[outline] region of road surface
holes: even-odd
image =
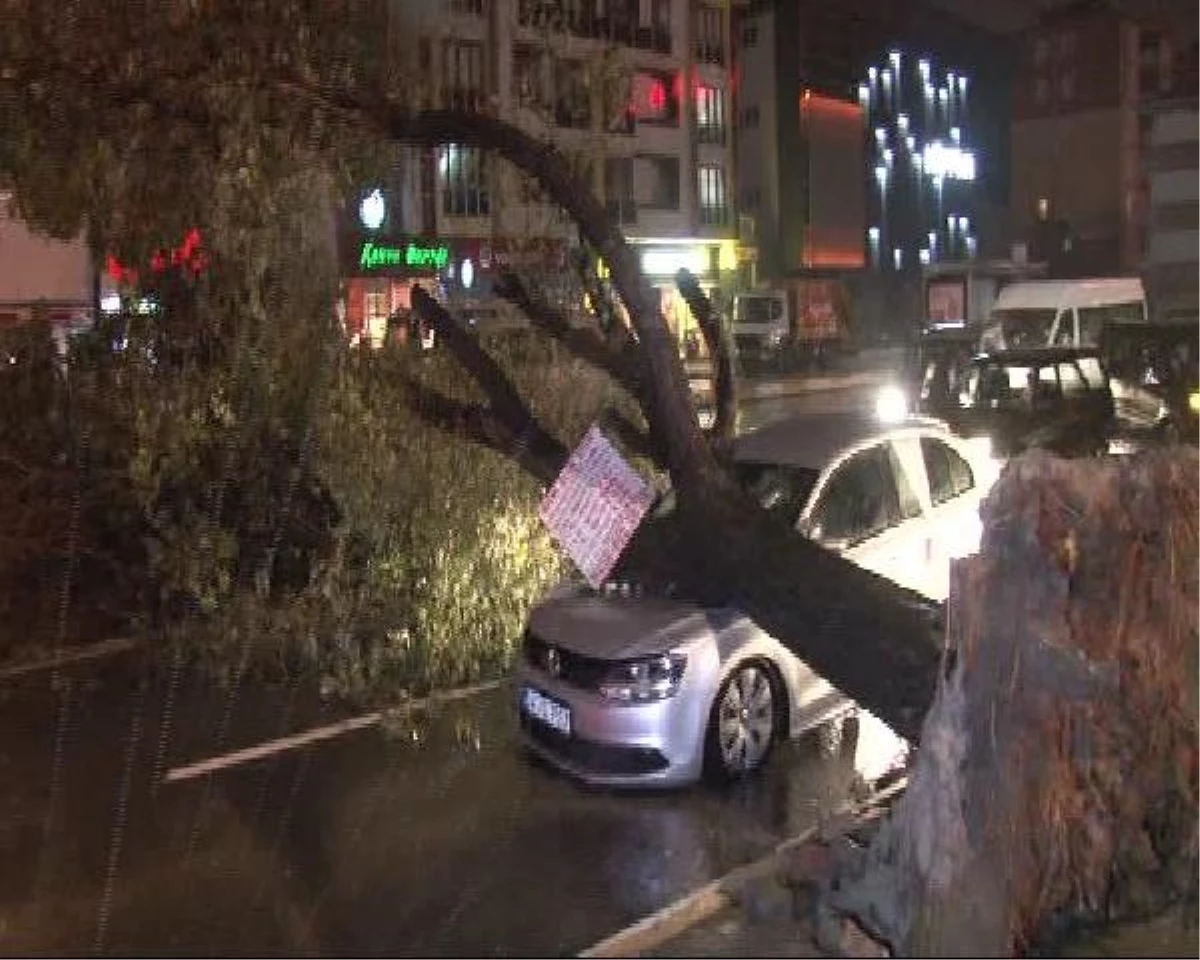
[[[656,795],[589,790],[529,760],[518,747],[505,687],[447,705],[422,718],[356,727],[352,711],[323,703],[310,683],[270,686],[249,678],[220,687],[120,648],[112,655],[61,667],[0,675],[0,954],[355,955],[487,956],[569,954],[580,951],[805,829],[844,801],[853,775],[853,759],[823,759],[811,740],[785,746],[761,779],[730,789],[698,788]],[[864,390],[831,390],[743,405],[743,417],[760,423],[796,409],[820,409],[864,402]],[[235,752],[316,729],[324,737],[242,762]],[[194,763],[214,759],[214,769],[194,777]]]

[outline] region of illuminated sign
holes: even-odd
[[[367,240],[362,242],[359,250],[358,263],[359,268],[365,271],[379,271],[389,268],[403,267],[415,270],[431,270],[438,271],[446,268],[450,258],[450,249],[448,245],[440,244],[427,245],[412,241],[400,246],[390,245]]]
[[[386,205],[382,193],[379,189],[375,189],[360,202],[359,212],[360,220],[364,227],[371,230],[377,230],[383,223],[386,213]]]
[[[674,276],[681,269],[686,269],[695,276],[701,276],[708,273],[710,268],[710,260],[708,249],[702,245],[676,248],[654,248],[646,250],[642,253],[642,267],[645,274],[656,276]]]

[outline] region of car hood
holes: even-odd
[[[600,595],[583,585],[569,584],[557,588],[531,611],[528,628],[541,640],[585,656],[600,659],[624,659],[663,653],[716,633],[731,612],[707,611],[693,604],[661,597]]]

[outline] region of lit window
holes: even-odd
[[[725,139],[725,119],[723,90],[719,87],[700,85],[696,91],[696,119],[697,135],[700,142],[711,143],[723,143]]]
[[[477,148],[451,144],[442,149],[439,165],[442,178],[443,200],[443,212],[448,216],[487,216],[490,211],[490,200],[486,175],[485,154]]]
[[[701,225],[718,226],[726,224],[728,220],[728,211],[726,197],[724,171],[720,165],[705,164],[698,166],[698,200]]]

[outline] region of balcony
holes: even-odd
[[[706,124],[695,126],[695,138],[697,143],[721,146],[726,145],[726,131],[724,125],[718,125]]]
[[[694,59],[698,62],[723,66],[725,62],[725,56],[723,46],[716,41],[697,39],[694,45]]]
[[[730,221],[730,212],[728,206],[700,206],[699,211],[699,224],[704,227],[727,227]]]
[[[669,28],[659,25],[653,26],[639,26],[635,34],[633,45],[636,49],[668,55],[672,52],[672,36]]]
[[[446,105],[451,109],[469,112],[482,112],[485,99],[481,90],[464,87],[450,87],[445,90],[445,97]]]
[[[484,17],[487,11],[486,4],[486,0],[450,0],[449,5],[449,9],[451,14],[459,16],[465,16]]]

